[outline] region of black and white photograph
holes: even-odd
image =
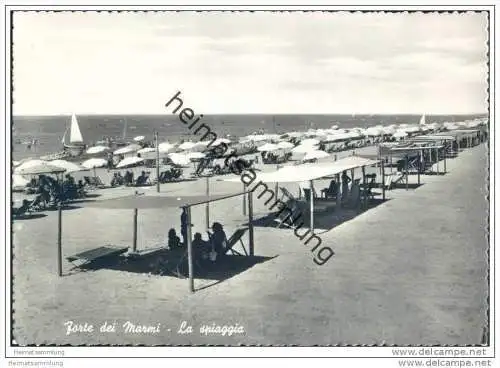
[[[485,362],[491,343],[490,246],[490,161],[493,152],[490,75],[492,11],[480,7],[456,11],[307,11],[275,11],[167,10],[117,11],[79,10],[38,11],[20,7],[6,12],[10,26],[10,106],[6,117],[7,135],[6,191],[10,205],[8,251],[11,314],[7,344],[13,348],[58,346],[171,347],[387,347],[387,354],[408,358],[405,347],[415,347],[416,355],[458,357],[437,347],[463,347],[462,358]]]

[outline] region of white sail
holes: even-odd
[[[420,125],[426,125],[426,118],[425,114],[423,114],[420,120]]]
[[[72,117],[71,122],[70,139],[70,143],[83,143],[83,138],[80,131],[77,119],[76,118],[75,114],[73,114]]]

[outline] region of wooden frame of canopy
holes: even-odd
[[[185,209],[187,214],[187,223],[191,225],[191,207],[239,196],[248,196],[248,218],[249,240],[249,255],[254,256],[254,237],[253,214],[253,192],[244,192],[222,195],[207,196],[203,195],[178,197],[170,196],[151,196],[141,195],[137,193],[134,195],[88,203],[86,207],[114,209],[133,209],[133,251],[137,251],[137,223],[138,209],[179,208]],[[187,238],[189,285],[190,292],[194,292],[194,280],[192,238],[192,233],[191,226],[188,226],[187,233]],[[62,264],[61,238],[62,230],[61,222],[59,219],[58,228],[58,265]],[[59,265],[59,276],[63,276]]]
[[[432,159],[432,153],[435,149],[436,155],[437,173],[440,174],[439,167],[439,149],[446,147],[440,144],[439,146],[434,146],[412,147],[394,147],[389,149],[389,156],[392,162],[392,152],[399,153],[404,153],[405,161],[406,188],[408,191],[408,157],[410,152],[417,152],[418,154],[419,167],[418,174],[418,186],[421,182],[420,177],[420,166],[422,162],[422,155],[424,150],[429,150],[430,156]],[[444,170],[443,174],[445,174],[447,170],[446,167],[446,155],[444,155]]]
[[[301,182],[309,182],[311,191],[310,202],[310,229],[314,234],[314,180],[336,177],[338,182],[341,180],[337,179],[342,171],[351,170],[351,174],[354,169],[361,168],[363,176],[363,183],[366,188],[366,181],[365,168],[368,166],[372,166],[378,164],[380,160],[374,160],[356,156],[355,158],[359,160],[365,160],[360,163],[347,162],[354,159],[352,156],[344,159],[333,162],[331,168],[320,164],[315,164],[292,166],[287,166],[282,169],[291,168],[298,170],[295,176],[287,174],[282,177],[264,177],[264,178],[257,176],[255,182],[270,183]],[[241,178],[232,178],[223,181],[239,182]],[[363,203],[367,204],[367,199],[366,192],[363,191]],[[385,200],[385,188],[382,184],[383,194],[383,200]],[[279,170],[273,173],[264,173],[264,175],[279,173]],[[316,172],[310,170],[312,168],[321,170]],[[384,182],[385,178],[382,178],[382,183]]]

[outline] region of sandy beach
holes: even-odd
[[[336,226],[335,221],[318,219],[320,236],[336,253],[322,268],[313,262],[310,250],[294,236],[293,231],[256,224],[255,229],[255,252],[261,262],[220,280],[195,280],[196,293],[189,293],[186,279],[106,269],[85,272],[72,269],[72,265],[63,259],[64,278],[57,277],[57,212],[48,211],[44,217],[13,221],[14,340],[19,344],[211,345],[314,345],[383,344],[410,345],[480,344],[485,324],[487,286],[485,278],[488,269],[486,232],[488,203],[486,199],[487,147],[483,144],[463,152],[447,163],[448,174],[443,176],[422,176],[422,186],[416,189],[387,191],[388,201]],[[63,257],[105,244],[132,246],[132,210],[100,210],[78,203],[63,212]],[[180,227],[180,210],[139,210],[138,250],[163,244],[169,227]],[[211,220],[223,223],[228,236],[245,223],[241,197],[210,204]],[[183,195],[204,192],[205,180],[161,185],[161,195]],[[226,336],[200,333],[200,326],[213,325],[243,326],[244,332]],[[211,179],[210,191],[213,195],[241,191],[241,185]],[[205,234],[205,206],[192,209],[194,232]],[[124,332],[122,326],[128,321],[137,325],[158,326],[157,332],[141,333]],[[116,188],[97,191],[100,199],[132,194],[135,188]],[[94,331],[67,334],[67,321],[94,326]],[[254,199],[254,208],[257,219],[269,213],[263,200]],[[118,325],[116,332],[100,332],[99,327],[106,321]],[[178,333],[183,321],[194,328],[192,333]],[[155,195],[155,187],[142,189],[146,195]],[[289,185],[289,190],[296,193],[298,186]]]

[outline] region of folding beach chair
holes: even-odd
[[[15,218],[20,218],[27,214],[29,214],[33,212],[33,208],[32,210],[31,205],[33,202],[27,201],[25,200],[20,207],[16,208],[12,208],[12,216]]]
[[[295,197],[288,191],[289,190],[283,187],[278,188],[281,190],[282,194],[280,200],[283,201],[283,199],[290,200],[295,200]]]
[[[239,242],[245,254],[244,254],[248,256],[248,253],[246,249],[242,240],[242,235],[246,232],[247,228],[242,228],[237,230],[236,230],[234,234],[228,239],[226,239],[226,244],[225,253],[226,255],[229,251],[230,252],[234,255],[238,255],[243,256],[243,255],[243,254],[237,251],[233,247]]]
[[[300,202],[296,200],[291,200],[287,202],[287,207],[290,210],[284,210],[280,209],[280,211],[276,217],[274,218],[274,222],[277,222],[278,224],[276,228],[283,226],[287,228],[295,230],[298,227],[294,224],[293,219],[294,215],[298,212],[301,213],[302,209],[300,207]]]

